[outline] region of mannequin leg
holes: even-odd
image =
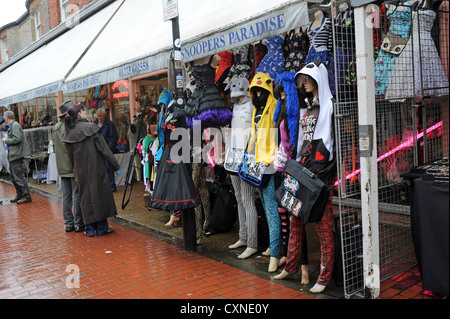
[[[234,244],[229,246],[230,250],[231,249],[237,248],[247,244],[247,240],[246,214],[243,204],[242,196],[241,191],[241,185],[239,176],[231,175],[230,177],[235,194],[238,209],[239,229],[239,240]]]
[[[321,268],[319,276],[316,284],[318,287],[310,292],[322,292],[331,280],[333,270],[334,262],[334,250],[333,225],[333,213],[331,201],[332,197],[330,195],[328,203],[321,221],[316,224],[316,230],[319,237],[321,249]]]

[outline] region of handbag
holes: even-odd
[[[224,168],[229,172],[234,173],[238,173],[239,167],[240,165],[243,161],[245,150],[231,147],[229,147],[226,152],[225,157]]]
[[[270,178],[270,175],[264,174],[268,166],[263,162],[256,163],[256,157],[254,154],[250,154],[244,151],[244,155],[242,163],[239,165],[238,174],[240,178],[250,185],[256,187],[262,187],[262,188],[266,187]]]
[[[328,201],[329,190],[325,183],[312,172],[302,165],[294,160],[288,160],[282,174],[283,180],[282,185],[276,190],[275,198],[279,205],[294,216],[301,219],[305,223],[317,222],[321,220]]]

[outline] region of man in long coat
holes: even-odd
[[[84,222],[86,226],[85,232],[87,236],[102,235],[106,234],[110,228],[108,226],[107,218],[117,215],[117,210],[111,188],[109,186],[109,178],[105,162],[106,160],[116,172],[119,170],[120,166],[101,134],[98,126],[85,120],[85,110],[80,111],[82,119],[78,118],[74,127],[67,130],[63,139],[66,146],[68,156],[73,166],[76,183],[80,193],[80,203]]]

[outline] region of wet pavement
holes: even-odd
[[[185,252],[181,239],[120,218],[110,220],[114,230],[111,234],[99,237],[86,237],[83,233],[65,232],[63,222],[59,196],[45,193],[34,189],[31,203],[19,205],[8,202],[15,196],[14,186],[0,181],[0,234],[0,299],[212,299],[238,299],[242,300],[285,299],[334,300],[343,298],[342,288],[330,286],[324,293],[315,295],[308,293],[309,287],[302,287],[297,276],[280,281],[273,280],[273,274],[267,273],[267,261],[262,258],[237,261],[236,256],[207,245],[200,245],[197,252]],[[382,283],[380,299],[437,299],[423,292],[417,266]]]

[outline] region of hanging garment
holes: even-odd
[[[164,151],[158,166],[158,175],[154,184],[154,191],[151,198],[151,207],[164,210],[182,210],[195,207],[201,204],[201,200],[192,179],[192,169],[190,163],[180,162],[173,158],[171,152],[173,146],[181,142],[178,140],[171,140],[170,136],[172,131],[177,128],[186,128],[185,116],[185,112],[176,106],[171,106],[175,109],[167,113],[163,120],[164,140]]]
[[[227,104],[227,103],[220,93],[214,82],[215,78],[215,68],[211,66],[213,57],[212,55],[208,63],[204,65],[192,65],[192,73],[195,79],[196,86],[194,91],[188,100],[185,107],[187,127],[193,128],[193,121],[198,120],[202,121],[202,129],[210,127],[220,127],[228,125],[230,122],[232,117],[232,113]]]
[[[295,30],[291,30],[290,32],[286,34],[284,41],[284,47],[288,49],[287,55],[285,60],[285,64],[282,72],[298,72],[304,65],[305,60],[309,49],[309,40],[307,34],[303,33],[300,28],[299,32],[295,32]]]
[[[320,58],[322,63],[328,70],[330,67],[330,63],[335,63],[330,60],[330,52],[333,50],[329,47],[332,39],[332,30],[331,19],[323,17],[321,24],[318,28],[312,30],[312,25],[315,23],[312,21],[308,28],[309,45],[310,45],[308,54],[305,60],[305,64],[313,62]],[[334,96],[335,93],[335,80],[334,73],[329,73],[329,84],[331,92]]]
[[[419,10],[413,13],[413,34],[399,57],[391,74],[389,85],[386,92],[386,99],[403,101],[408,97],[421,98],[424,96],[440,96],[449,94],[449,83],[441,60],[431,35],[431,30],[437,14],[431,10]]]
[[[217,54],[220,56],[220,60],[219,64],[216,69],[215,77],[215,81],[216,85],[220,91],[223,91],[226,85],[224,82],[228,77],[229,72],[232,65],[232,59],[233,55],[232,52],[228,51],[224,51]]]
[[[250,54],[251,58],[250,59],[252,63],[252,70],[251,70],[249,82],[251,83],[251,81],[255,73],[256,68],[257,69],[264,58],[268,51],[267,47],[263,44],[262,45],[262,41],[259,41],[259,42],[253,45],[252,46]]]
[[[355,55],[354,20],[353,11],[348,8],[342,11],[339,11],[335,18],[335,42],[334,51],[331,53],[329,66],[327,67],[330,81],[330,83],[336,82],[337,90],[330,88],[334,94],[338,93],[340,99],[351,99],[350,93],[356,92],[356,88],[351,84],[356,83],[356,75],[350,71],[352,67],[351,63]]]
[[[224,81],[225,85],[229,83],[234,77],[242,77],[248,80],[250,77],[251,69],[251,65],[249,61],[249,53],[250,45],[245,45],[232,49],[233,59],[233,63],[230,69],[227,77]]]
[[[331,19],[323,17],[321,24],[317,29],[312,29],[312,25],[315,23],[312,21],[308,28],[307,32],[309,40],[309,51],[307,56],[305,60],[305,64],[313,62],[320,57],[322,62],[326,67],[329,57],[329,42],[331,34]]]
[[[411,15],[410,10],[405,7],[401,7],[407,10],[394,9],[394,11],[390,9],[387,10],[387,18],[389,21],[389,32],[384,36],[382,46],[374,65],[375,81],[375,96],[384,96],[386,92],[390,79],[392,71],[401,51],[399,52],[407,43],[411,26]]]
[[[282,46],[284,41],[282,37],[277,35],[266,39],[267,41],[266,45],[268,50],[268,52],[264,57],[260,64],[256,70],[256,73],[264,73],[269,75],[273,80],[282,72],[285,62]]]

